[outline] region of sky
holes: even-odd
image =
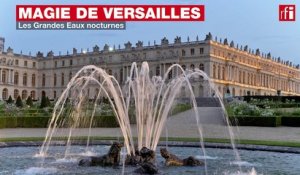
[[[296,64],[300,64],[300,15],[297,11],[300,6],[300,0],[203,0],[199,1],[185,0],[170,0],[166,1],[148,0],[87,0],[83,1],[75,0],[64,1],[58,0],[45,0],[41,1],[35,0],[2,0],[0,7],[0,36],[5,37],[5,48],[12,47],[15,53],[20,53],[27,54],[30,52],[34,55],[39,51],[46,53],[52,50],[56,56],[60,52],[65,55],[67,51],[71,52],[73,47],[79,50],[89,48],[91,51],[93,46],[98,45],[101,49],[106,44],[124,47],[124,43],[130,41],[134,45],[139,40],[143,41],[146,46],[149,40],[152,46],[154,39],[158,44],[162,38],[167,37],[171,43],[176,36],[181,36],[182,40],[186,41],[188,36],[193,41],[198,35],[200,39],[204,39],[207,33],[211,31],[213,38],[216,36],[223,39],[226,38],[230,41],[233,40],[235,44],[243,45],[247,45],[252,49],[258,48],[265,53],[271,52],[272,56],[276,57],[280,57],[285,60],[289,60]],[[99,31],[88,30],[74,31],[67,30],[53,31],[49,30],[43,31],[33,30],[29,31],[23,30],[16,30],[15,6],[19,4],[92,4],[96,5],[107,4],[201,4],[205,5],[205,12],[206,18],[204,22],[127,22],[126,30],[120,31]],[[296,4],[296,22],[279,22],[278,17],[278,4]]]

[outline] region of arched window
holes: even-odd
[[[61,76],[61,86],[64,86],[64,73],[62,73]]]
[[[28,91],[24,90],[22,92],[22,98],[23,100],[27,98],[27,92]]]
[[[35,93],[36,95],[35,91],[31,91],[30,94],[31,98],[33,99],[37,98],[36,97]]]
[[[158,65],[156,68],[156,76],[160,76],[160,67]]]
[[[193,72],[195,69],[194,63],[193,65],[192,63],[190,67]]]
[[[2,72],[2,82],[5,83],[6,81],[6,71],[4,69]]]
[[[57,76],[58,75],[54,74],[53,85],[56,86],[57,84]]]
[[[23,76],[23,85],[26,86],[27,86],[27,73],[24,73]]]
[[[202,63],[200,63],[199,68],[200,70],[204,71],[204,64]]]
[[[6,88],[4,88],[2,92],[2,99],[5,100],[8,98],[8,89]]]
[[[45,74],[42,74],[42,86],[44,87],[46,83],[46,78]]]
[[[46,92],[44,91],[41,92],[42,96],[46,96]]]
[[[171,69],[168,74],[168,79],[172,79],[173,73]]]
[[[15,98],[16,100],[19,95],[19,91],[20,90],[16,89],[14,91],[14,100]]]
[[[15,72],[14,77],[14,84],[17,85],[18,85],[19,81],[19,73],[17,72]]]
[[[36,78],[35,74],[32,74],[32,86],[33,88],[36,84]]]

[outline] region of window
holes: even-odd
[[[57,68],[57,61],[54,62],[54,67]]]
[[[123,83],[123,69],[120,69],[120,83]]]
[[[32,87],[35,87],[36,83],[36,78],[35,74],[32,74],[32,80],[31,84],[32,82]]]
[[[64,86],[64,73],[62,73],[61,76],[61,86]]]
[[[2,98],[3,100],[7,100],[8,96],[8,89],[6,88],[4,88],[2,92]]]
[[[19,75],[18,72],[15,72],[14,77],[14,84],[17,85],[18,85],[19,80],[18,82],[19,79]]]
[[[6,81],[6,71],[4,69],[2,72],[2,82],[5,83]]]
[[[200,63],[199,68],[200,70],[204,71],[204,64],[202,63]]]
[[[30,94],[31,98],[34,99],[35,99],[35,91],[31,91]]]
[[[55,99],[57,95],[55,90],[54,92],[53,90],[53,98]]]
[[[63,59],[62,63],[62,67],[66,66],[65,65],[65,61]]]
[[[33,62],[33,68],[36,68],[36,62]]]
[[[24,90],[22,92],[22,98],[23,100],[27,98],[27,92],[28,91]]]
[[[173,74],[171,69],[168,74],[168,79],[172,79],[172,74]]]
[[[58,75],[54,74],[54,82],[53,83],[55,87],[57,83],[57,76]]]
[[[192,69],[194,72],[195,68],[194,64],[191,64],[190,69],[191,67],[191,71]]]
[[[46,68],[46,62],[43,62],[43,68]]]
[[[45,86],[46,78],[45,74],[43,74],[42,77],[42,86],[44,87]]]
[[[24,73],[23,76],[23,85],[26,86],[27,86],[27,73]]]
[[[200,48],[200,54],[204,54],[204,48]]]
[[[190,51],[192,56],[193,55],[195,54],[195,49],[193,47]]]
[[[156,68],[156,76],[160,76],[160,67],[158,65]]]
[[[213,78],[216,78],[216,65],[213,65]]]
[[[69,75],[69,82],[72,78],[72,72],[70,72]]]
[[[24,66],[27,67],[27,61],[24,61]]]
[[[19,60],[15,60],[15,65],[19,65]]]
[[[186,54],[185,50],[182,50],[182,56],[185,56]]]
[[[184,65],[182,65],[182,69],[185,71],[186,70],[186,66]]]
[[[69,62],[70,65],[73,65],[73,61],[72,58]]]
[[[20,90],[16,89],[14,91],[14,99],[17,99],[19,95],[19,91]]]

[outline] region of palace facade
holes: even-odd
[[[68,82],[76,72],[84,66],[92,64],[105,69],[109,74],[114,75],[121,84],[125,82],[129,74],[131,63],[147,61],[150,67],[150,75],[163,75],[170,66],[175,63],[181,64],[183,68],[192,70],[198,68],[206,72],[218,88],[221,94],[229,93],[233,96],[256,95],[276,95],[280,92],[281,95],[300,95],[300,76],[299,65],[295,65],[289,61],[283,61],[282,59],[272,57],[270,53],[267,54],[261,53],[259,49],[253,50],[245,46],[236,45],[232,40],[229,44],[228,39],[223,39],[213,38],[210,32],[203,40],[199,40],[198,36],[194,42],[189,40],[182,42],[180,37],[176,37],[173,43],[169,43],[168,39],[163,38],[159,44],[150,45],[144,46],[142,41],[138,41],[134,46],[129,42],[125,43],[123,48],[115,46],[111,47],[106,44],[102,50],[96,45],[89,51],[82,50],[79,52],[74,48],[72,52],[64,55],[56,55],[51,51],[45,55],[39,51],[35,56],[14,53],[13,49],[9,47],[4,52],[4,48],[5,39],[0,37],[0,99],[5,100],[11,95],[15,99],[20,95],[24,100],[29,96],[36,100],[44,94],[51,99],[55,99],[59,97],[65,88]],[[196,79],[192,82],[194,93],[198,96],[210,96],[209,90],[204,87],[201,79]],[[176,76],[176,70],[167,75],[170,79]],[[91,99],[97,90],[97,89],[89,89]],[[185,95],[184,88],[181,95]]]

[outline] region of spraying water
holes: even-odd
[[[175,102],[181,91],[182,87],[186,87],[188,89],[195,116],[199,134],[199,138],[204,156],[205,156],[202,128],[194,93],[190,79],[197,78],[201,78],[216,95],[222,105],[223,110],[225,111],[221,96],[216,88],[205,72],[198,69],[187,71],[182,68],[179,64],[173,64],[165,72],[163,77],[157,76],[150,77],[150,72],[148,62],[143,62],[138,70],[138,65],[134,62],[131,67],[130,74],[124,86],[122,88],[114,76],[108,74],[104,69],[91,65],[83,67],[71,80],[62,94],[56,103],[53,111],[52,118],[49,124],[44,142],[40,150],[40,155],[47,155],[48,150],[52,139],[58,128],[65,127],[69,129],[65,156],[69,154],[74,129],[81,127],[85,127],[89,128],[88,135],[90,135],[96,111],[102,102],[103,96],[107,99],[119,125],[124,141],[125,148],[128,154],[135,154],[136,145],[139,150],[144,146],[152,150],[156,150],[161,134],[164,128],[171,109]],[[91,105],[89,97],[89,87],[100,89],[97,92]],[[133,119],[130,116],[130,111],[134,111],[134,120],[136,123],[136,131],[133,131],[131,124]],[[232,144],[237,158],[239,161],[239,156],[235,148],[233,141],[233,133],[228,126]],[[172,70],[176,70],[177,76],[173,78],[168,77]],[[135,140],[132,133],[136,133],[137,140]],[[229,127],[229,121],[224,114],[226,121]],[[88,136],[87,143],[88,148],[90,139]]]

